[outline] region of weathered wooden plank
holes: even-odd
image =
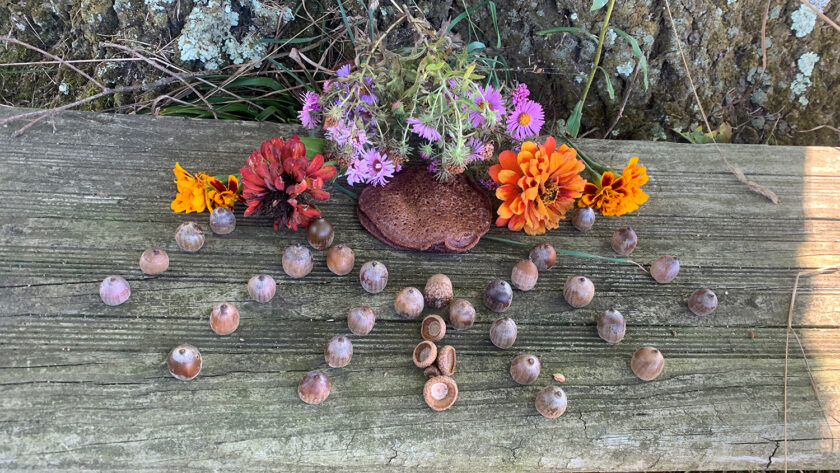
[[[57,120],[57,134],[38,124],[17,140],[0,136],[0,332],[0,465],[4,469],[221,469],[372,470],[386,465],[426,469],[488,470],[648,470],[781,468],[783,461],[782,387],[785,359],[784,338],[792,280],[797,271],[838,262],[840,207],[836,203],[840,153],[830,148],[723,146],[730,160],[781,195],[777,207],[748,192],[727,173],[710,147],[665,143],[584,141],[590,153],[617,166],[637,154],[649,168],[651,200],[637,215],[602,220],[585,236],[565,226],[544,238],[559,247],[610,255],[607,239],[616,228],[631,224],[641,238],[633,258],[645,263],[663,252],[679,255],[684,269],[673,284],[657,285],[635,267],[564,257],[558,267],[542,275],[535,291],[516,294],[509,314],[518,322],[520,337],[512,350],[502,352],[491,346],[486,334],[494,315],[479,307],[482,288],[491,278],[506,277],[524,250],[486,241],[466,255],[399,253],[366,235],[354,217],[352,200],[338,192],[324,208],[343,242],[355,248],[358,262],[379,258],[392,270],[388,290],[376,296],[362,292],[356,274],[338,278],[327,271],[319,252],[314,272],[302,281],[283,277],[279,259],[285,245],[303,240],[300,234],[272,231],[264,219],[239,219],[237,231],[227,237],[210,236],[199,254],[180,253],[171,237],[177,224],[191,217],[173,214],[167,206],[173,192],[171,168],[176,159],[188,169],[232,173],[263,138],[300,131],[278,125],[67,113]],[[825,411],[821,410],[795,342],[792,346],[788,384],[788,461],[790,468],[826,468],[839,464],[840,404],[840,276],[832,273],[803,279],[794,314]],[[448,333],[445,341],[458,349],[459,401],[447,413],[430,412],[419,397],[424,377],[410,364],[410,351],[419,339],[419,322],[399,320],[391,308],[395,292],[407,285],[421,286],[436,271],[451,275],[458,296],[470,299],[481,309],[474,329]],[[295,387],[303,372],[323,365],[322,346],[333,334],[346,332],[346,309],[362,302],[375,307],[379,321],[368,337],[354,337],[355,357],[347,368],[330,371],[333,393],[322,407],[305,406],[296,398]],[[205,367],[197,381],[182,384],[169,377],[162,360],[169,348],[180,342],[194,343],[205,356]],[[570,404],[566,415],[554,421],[541,418],[533,408],[533,397],[555,372],[564,372]],[[628,368],[631,352],[645,343],[658,346],[668,358],[665,373],[651,384],[636,380]],[[629,326],[625,342],[611,348],[595,337],[594,316],[612,305],[624,312]],[[233,337],[216,337],[208,328],[207,315],[214,301],[236,301],[242,314],[242,326]],[[564,278],[578,272],[592,277],[599,294],[589,307],[573,311],[561,299]],[[522,351],[539,354],[545,369],[535,386],[517,386],[506,372],[511,358]],[[131,280],[133,297],[121,307],[106,307],[97,298],[98,281],[111,272]],[[702,320],[687,313],[683,300],[701,285],[715,288],[721,300],[719,310]],[[246,280],[257,272],[271,272],[279,282],[278,296],[266,306],[247,301]],[[171,269],[159,278],[144,277],[136,266],[140,251],[157,244],[170,251]],[[525,236],[494,229],[492,234],[529,241]]]

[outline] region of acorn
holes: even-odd
[[[236,219],[234,213],[229,209],[225,207],[218,207],[212,211],[209,218],[209,225],[214,234],[223,235],[233,232],[236,226]]]
[[[424,386],[423,395],[425,401],[429,407],[436,411],[444,411],[453,405],[457,398],[458,394],[458,390],[457,385],[453,379],[447,376],[438,376],[428,379]]]
[[[328,343],[325,349],[324,355],[326,363],[331,367],[336,368],[340,368],[346,366],[351,360],[353,353],[353,347],[351,342],[345,335],[335,335]]]
[[[313,267],[313,262],[310,250],[302,245],[298,244],[294,244],[285,249],[282,259],[282,266],[285,273],[292,278],[300,278],[304,277],[310,273]]]
[[[139,262],[139,267],[144,274],[151,275],[156,275],[162,273],[168,269],[169,263],[169,258],[167,253],[163,249],[157,248],[149,248],[142,253]]]
[[[618,343],[624,338],[626,329],[626,323],[622,314],[614,308],[610,308],[602,313],[598,319],[597,326],[598,335],[609,344],[614,344]]]
[[[373,294],[380,293],[386,287],[388,279],[388,271],[385,265],[378,261],[368,261],[361,267],[359,276],[362,288],[366,291]]]
[[[661,352],[653,346],[646,346],[638,349],[633,355],[630,363],[632,372],[639,378],[645,381],[651,381],[660,375],[664,367],[665,361]]]
[[[329,395],[331,386],[330,380],[324,372],[320,370],[314,370],[305,374],[301,380],[298,387],[298,394],[301,400],[307,404],[316,405],[321,403],[326,400]]]
[[[399,292],[395,299],[394,306],[398,315],[408,319],[413,319],[420,315],[424,308],[424,298],[422,294],[417,288],[411,287],[406,287]]]
[[[331,246],[334,238],[334,231],[333,226],[329,221],[324,218],[318,218],[310,223],[307,229],[307,238],[310,245],[317,250],[323,250]]]
[[[611,238],[611,247],[616,253],[627,256],[631,254],[637,245],[637,236],[634,230],[629,227],[624,227],[615,231],[615,232]]]
[[[425,368],[423,373],[425,377],[430,378],[437,376],[441,376],[440,370],[438,369],[436,365],[431,365]]]
[[[595,220],[595,213],[593,209],[587,205],[583,207],[578,207],[573,213],[571,221],[573,226],[578,230],[582,232],[588,232],[592,227]]]
[[[416,366],[420,368],[425,368],[436,362],[438,352],[437,347],[433,342],[425,340],[427,341],[420,342],[415,348],[413,352],[413,361]]]
[[[513,362],[511,363],[510,370],[511,377],[519,384],[528,385],[532,383],[538,378],[541,369],[541,365],[538,358],[531,354],[521,354],[514,358]]]
[[[354,266],[355,259],[353,250],[345,245],[340,244],[335,246],[330,247],[327,253],[326,262],[330,271],[337,275],[342,276],[351,272]]]
[[[677,258],[669,255],[658,256],[651,264],[650,275],[659,283],[669,283],[676,277],[680,269],[680,265]]]
[[[450,376],[455,372],[456,364],[456,351],[453,346],[447,345],[438,350],[436,361],[436,365],[442,375]]]
[[[529,291],[534,288],[538,278],[538,267],[529,259],[525,259],[520,261],[513,267],[511,275],[511,283],[518,289],[524,291]]]
[[[517,327],[515,322],[509,317],[502,317],[495,320],[491,325],[489,333],[491,342],[497,347],[501,349],[508,349],[513,345],[517,337]]]
[[[196,347],[186,344],[174,347],[169,353],[167,359],[167,366],[171,375],[177,379],[184,381],[192,380],[200,373],[202,366],[202,358],[199,351]]]
[[[188,252],[198,252],[203,245],[205,240],[203,229],[198,223],[192,221],[188,221],[181,224],[177,229],[175,235],[176,242],[181,249]]]
[[[702,316],[708,315],[716,309],[718,302],[716,295],[712,290],[706,288],[702,288],[695,291],[690,297],[688,301],[688,307],[695,315]]]
[[[104,279],[100,285],[99,293],[102,300],[106,305],[115,306],[122,304],[129,299],[131,292],[129,284],[125,279],[119,276],[109,276]]]
[[[260,303],[267,303],[273,298],[276,292],[276,282],[269,274],[262,274],[253,276],[248,283],[248,293],[253,300]]]
[[[574,308],[580,308],[589,304],[593,299],[595,290],[592,281],[586,276],[570,276],[566,281],[563,292],[565,300]]]
[[[537,267],[540,272],[551,268],[556,263],[556,252],[554,247],[546,242],[536,244],[530,251],[529,256],[531,260]]]
[[[363,336],[368,334],[372,329],[375,323],[375,314],[373,309],[369,306],[363,305],[350,309],[347,320],[348,327],[353,334]]]
[[[238,327],[240,318],[238,310],[232,303],[226,302],[220,302],[215,305],[211,313],[210,320],[211,328],[217,335],[228,335],[234,332]]]
[[[457,330],[463,330],[471,328],[475,321],[476,313],[475,309],[471,303],[464,299],[455,299],[449,307],[449,322],[452,327]]]
[[[438,315],[433,314],[424,318],[421,324],[421,337],[425,340],[432,341],[432,342],[441,340],[445,336],[446,330],[446,325],[443,319]]]
[[[453,287],[450,278],[443,274],[435,274],[428,279],[423,292],[426,303],[431,307],[438,309],[449,304],[453,297]]]
[[[565,412],[567,405],[567,398],[565,392],[560,388],[556,386],[547,386],[538,392],[535,402],[535,406],[538,412],[543,416],[551,419],[559,417]]]
[[[487,308],[495,312],[504,312],[511,304],[513,295],[511,287],[506,281],[499,279],[491,282],[486,286],[484,294],[484,303]]]

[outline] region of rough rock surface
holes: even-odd
[[[809,144],[836,144],[839,136],[828,129],[804,132],[820,125],[838,126],[840,95],[829,93],[840,76],[840,64],[833,53],[840,45],[840,34],[798,2],[772,2],[766,28],[767,70],[761,78],[761,26],[765,3],[761,0],[672,0],[671,6],[687,58],[704,107],[715,127],[725,120],[735,127],[734,141]],[[294,3],[266,0],[86,0],[76,2],[7,0],[0,2],[0,30],[70,59],[111,57],[115,53],[99,47],[101,40],[119,38],[162,46],[175,62],[191,69],[214,68],[258,57],[262,45],[255,40],[270,35],[292,17]],[[549,104],[548,118],[565,118],[580,96],[596,50],[593,41],[570,34],[536,36],[536,31],[556,26],[575,26],[597,34],[604,11],[589,12],[591,0],[496,0],[503,52],[512,70],[510,77],[531,84],[536,99]],[[623,116],[612,136],[621,138],[670,139],[702,122],[690,90],[665,9],[665,0],[617,2],[611,23],[636,38],[648,59],[650,88],[646,92],[641,85],[641,74],[633,86]],[[623,38],[609,33],[602,63],[614,86],[616,96],[610,99],[603,74],[598,74],[585,106],[582,130],[598,128],[591,136],[601,137],[618,113],[636,63],[631,49]],[[91,93],[91,89],[76,76],[56,67],[47,67],[38,74],[0,74],[0,99],[16,105],[48,105],[56,96],[58,101]],[[96,65],[96,76],[109,84],[150,80],[149,71],[127,62],[107,62]],[[463,12],[463,3],[453,0],[417,1],[434,25]],[[495,40],[489,9],[483,7],[471,12],[471,19],[486,39]],[[0,63],[40,60],[39,55],[14,48],[1,48]],[[829,18],[840,16],[840,0],[813,0]],[[395,15],[389,2],[381,2],[377,14],[381,26]],[[345,1],[352,18],[365,16],[358,1]],[[756,83],[749,97],[733,107],[725,107]],[[462,21],[457,28],[465,38],[470,34]]]

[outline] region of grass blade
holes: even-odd
[[[567,133],[572,137],[576,137],[580,129],[582,114],[582,108],[583,104],[580,100],[575,106],[572,113],[567,121],[566,128]]]
[[[648,77],[648,70],[646,58],[642,52],[637,40],[627,33],[620,29],[615,27],[610,27],[613,31],[621,36],[629,43],[634,54],[638,59],[640,63],[640,67],[643,73],[643,82],[645,90],[647,90],[649,86]]]
[[[348,19],[342,0],[337,0],[337,4],[338,4],[341,16],[349,37],[354,46],[356,45],[355,37]]]
[[[560,32],[564,33],[568,33],[577,35],[582,36],[593,41],[597,43],[598,41],[597,36],[581,28],[575,27],[555,27],[547,29],[538,31],[537,30],[537,34],[545,36],[551,34]]]
[[[598,69],[602,71],[603,73],[606,84],[606,88],[608,93],[611,100],[613,100],[615,97],[614,89],[609,76],[607,72],[603,67],[599,66],[598,65]]]

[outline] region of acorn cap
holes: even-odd
[[[435,344],[429,341],[423,341],[416,346],[413,352],[413,360],[415,365],[420,368],[425,368],[433,364],[437,358],[438,350]]]
[[[439,315],[431,314],[423,319],[420,330],[422,338],[429,341],[438,341],[445,337],[446,329],[446,325],[443,319]]]
[[[442,375],[450,376],[455,372],[456,364],[456,351],[452,345],[447,345],[438,350],[436,364]]]
[[[424,369],[424,370],[423,374],[428,378],[432,378],[437,376],[441,376],[440,370],[435,365],[431,365]]]
[[[436,411],[442,411],[447,409],[453,405],[457,398],[458,394],[458,389],[457,385],[453,379],[447,376],[437,376],[427,380],[423,390],[423,396],[425,401],[429,407]]]

